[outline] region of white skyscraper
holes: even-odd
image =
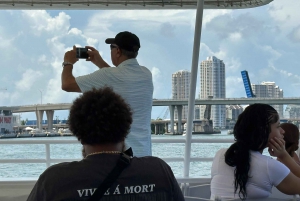
[[[178,99],[176,100],[184,99],[188,99],[189,97],[189,90],[191,74],[189,71],[185,70],[181,70],[172,74],[172,99]],[[183,106],[182,113],[182,119],[187,119],[188,108],[187,106]],[[177,109],[175,106],[174,117],[176,119],[178,119]]]
[[[280,86],[276,86],[275,82],[263,82],[260,84],[251,84],[252,90],[256,97],[267,98],[282,98],[283,96],[283,90],[278,87]],[[283,105],[272,105],[277,111],[281,119],[282,117],[283,119]]]
[[[200,99],[207,99],[210,95],[214,98],[225,98],[225,65],[223,61],[218,59],[214,56],[210,57],[207,57],[207,60],[201,62],[200,67]],[[213,122],[213,127],[225,127],[226,123],[226,105],[213,105],[211,109],[211,118],[210,118]],[[200,119],[204,117],[205,106],[201,105],[200,108]]]

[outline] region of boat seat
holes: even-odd
[[[201,201],[210,200],[210,184],[208,183],[204,184],[196,185],[189,186],[187,192],[184,197],[186,201],[197,201],[197,200]],[[275,187],[273,188],[272,189],[272,193],[269,198],[257,199],[246,199],[246,201],[280,201],[278,200],[285,201],[295,201],[300,200],[300,199],[297,199],[298,195],[288,195],[281,192]],[[240,199],[222,199],[222,201],[240,201]]]
[[[198,185],[190,186],[188,191],[188,195],[192,197],[196,197],[201,198],[199,197],[209,200],[210,198],[211,193],[210,188],[210,184],[200,184],[202,185]]]
[[[188,196],[184,196],[185,201],[208,201],[211,199],[202,198],[192,197]]]
[[[9,179],[0,179],[0,201],[23,201],[27,200],[28,196],[29,195],[37,180],[37,178],[24,178],[17,180],[7,178]]]

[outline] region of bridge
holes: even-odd
[[[263,103],[272,105],[293,104],[300,105],[300,97],[295,97],[291,98],[240,98],[208,99],[195,99],[195,105],[244,105],[258,103]],[[9,110],[14,113],[33,112],[40,110],[45,110],[43,111],[52,110],[69,110],[72,104],[73,103],[48,103],[46,104],[25,105],[23,106],[0,106],[0,110]],[[188,105],[188,99],[177,100],[169,99],[153,99],[153,106],[177,106]]]
[[[53,126],[53,116],[55,110],[69,110],[72,104],[73,103],[56,103],[54,104],[49,103],[45,104],[41,104],[18,106],[0,106],[0,110],[9,111],[13,113],[35,112],[36,113],[38,125],[36,126],[41,130],[43,126],[42,124],[44,110],[46,113],[48,125],[48,130],[52,130]],[[291,104],[295,104],[300,105],[300,97],[296,97],[292,98],[233,98],[217,99],[219,98],[213,99],[195,99],[195,105],[238,105],[245,104],[243,105],[258,103],[263,103],[273,105]],[[163,99],[153,99],[153,106],[169,106],[170,114],[170,124],[174,126],[174,111],[176,106],[178,114],[177,130],[178,134],[182,132],[182,105],[188,105],[188,100],[186,99],[181,100]],[[175,127],[171,126],[171,133],[174,133],[174,128]]]

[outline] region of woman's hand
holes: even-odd
[[[287,155],[289,156],[288,152],[285,149],[285,141],[282,139],[275,137],[271,139],[270,138],[268,152],[269,152],[271,156],[273,156],[279,158],[279,159],[287,156]]]

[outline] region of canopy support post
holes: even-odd
[[[197,77],[198,67],[200,48],[201,35],[203,16],[204,4],[204,0],[197,0],[197,5],[196,18],[194,36],[193,54],[192,58],[191,75],[190,88],[188,104],[188,111],[187,126],[185,150],[184,167],[184,177],[189,177],[190,162],[191,146],[192,130],[192,126],[194,118],[195,95],[196,91],[196,87]]]

